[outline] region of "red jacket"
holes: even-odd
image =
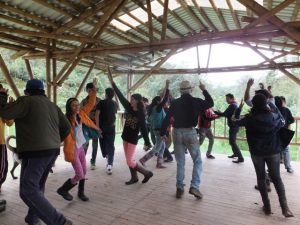
[[[210,108],[208,109],[203,112],[199,114],[198,121],[198,128],[210,128],[211,126],[211,121],[214,120],[219,117],[217,114],[215,114],[213,110],[211,109],[213,108]]]

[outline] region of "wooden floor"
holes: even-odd
[[[150,160],[147,167],[153,170],[155,176],[146,184],[138,184],[127,186],[123,184],[129,177],[129,172],[126,166],[121,146],[117,148],[113,176],[105,174],[105,161],[98,154],[97,163],[97,169],[93,171],[88,170],[86,186],[86,194],[90,197],[90,202],[81,202],[76,196],[72,202],[66,201],[56,194],[56,190],[65,180],[73,175],[73,170],[70,164],[63,161],[61,157],[57,161],[54,173],[49,176],[46,189],[46,195],[53,205],[67,217],[71,219],[75,225],[134,225],[138,224],[185,225],[193,224],[210,225],[247,225],[259,225],[263,224],[270,225],[300,225],[300,163],[293,163],[295,173],[291,175],[282,168],[282,176],[285,184],[289,205],[296,217],[287,219],[281,215],[277,196],[273,187],[270,195],[273,214],[266,217],[261,210],[262,205],[259,193],[254,189],[255,177],[253,166],[250,159],[246,157],[246,162],[238,165],[233,163],[223,155],[218,155],[214,161],[203,158],[203,169],[201,191],[204,195],[203,200],[196,200],[192,195],[188,194],[189,183],[191,179],[191,173],[192,163],[189,155],[187,155],[186,170],[186,192],[181,200],[175,199],[175,184],[176,166],[175,162],[167,164],[167,169],[155,169],[155,159]],[[20,199],[18,193],[18,180],[11,180],[10,174],[2,189],[1,199],[5,198],[8,202],[6,211],[0,214],[0,225],[25,225],[24,218],[27,208]],[[144,152],[139,145],[137,157],[141,156]],[[71,194],[76,195],[75,187]],[[86,159],[89,161],[90,155]]]

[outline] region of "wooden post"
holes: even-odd
[[[33,78],[33,74],[30,63],[28,59],[24,59],[25,63],[28,73],[30,80],[34,79]]]
[[[57,62],[56,58],[52,58],[52,81],[54,81],[57,75]],[[53,101],[56,105],[57,103],[57,87],[56,83],[52,83],[53,87]],[[56,48],[56,42],[54,39],[52,42],[52,50],[53,52]]]
[[[75,96],[75,98],[77,98],[82,90],[87,80],[95,66],[95,61],[90,67],[83,80]]]
[[[20,96],[20,94],[13,80],[5,63],[3,59],[1,53],[0,56],[0,66],[6,80],[9,85],[13,91],[15,96],[18,97]]]
[[[48,97],[51,101],[51,57],[50,46],[50,42],[48,38],[47,40],[48,48],[46,52],[46,79],[47,95]]]
[[[130,92],[133,82],[133,80],[132,77],[133,79],[132,75],[133,77],[131,70],[127,75],[127,98],[129,102],[130,100],[131,94],[131,90]]]

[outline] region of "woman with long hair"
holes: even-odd
[[[131,179],[124,184],[129,185],[139,182],[138,181],[137,171],[144,175],[144,179],[143,179],[142,183],[146,183],[153,175],[153,173],[144,168],[142,164],[138,163],[134,158],[135,151],[138,140],[138,135],[141,130],[142,134],[146,145],[150,145],[149,137],[148,137],[146,125],[145,120],[145,114],[144,105],[142,101],[142,96],[139,94],[135,94],[131,95],[130,102],[125,98],[114,82],[110,69],[108,67],[108,77],[111,84],[114,90],[125,110],[125,122],[122,134],[123,144],[127,164],[130,170],[131,175]]]
[[[285,189],[280,174],[280,153],[282,149],[279,133],[280,128],[284,126],[284,120],[281,114],[278,110],[275,105],[271,103],[267,104],[267,98],[262,94],[257,94],[253,97],[252,102],[253,106],[249,114],[242,118],[239,118],[240,112],[243,106],[243,101],[235,112],[233,119],[234,124],[245,127],[247,140],[252,161],[256,172],[258,188],[262,197],[263,205],[263,210],[266,215],[271,215],[271,206],[267,190],[266,179],[265,164],[267,165],[270,177],[274,185],[279,198],[280,205],[282,209],[282,214],[286,217],[293,217],[292,213],[288,207],[285,193]]]
[[[166,115],[164,110],[164,106],[168,100],[169,94],[169,80],[166,80],[166,83],[165,88],[163,94],[163,99],[159,96],[157,96],[153,98],[148,110],[148,119],[150,123],[150,128],[153,132],[155,136],[155,144],[152,149],[152,150],[147,153],[139,160],[144,166],[146,162],[156,154],[158,154],[156,167],[159,168],[165,168],[165,166],[163,166],[163,161],[164,161],[163,157],[165,149],[165,142],[161,139],[160,132],[162,122]]]
[[[75,172],[75,176],[67,180],[57,191],[58,194],[62,196],[65,200],[70,201],[73,199],[73,196],[69,194],[69,190],[71,190],[79,181],[78,192],[78,197],[83,201],[87,201],[89,200],[87,196],[85,196],[84,189],[85,184],[86,166],[86,162],[85,153],[83,145],[91,138],[99,138],[99,134],[100,130],[89,117],[89,114],[94,107],[96,103],[96,78],[93,82],[94,87],[90,93],[89,91],[89,96],[87,104],[81,108],[79,102],[76,98],[68,98],[66,105],[66,116],[70,122],[72,127],[70,132],[64,142],[64,146],[65,160],[72,163]]]

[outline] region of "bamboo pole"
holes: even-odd
[[[18,97],[20,96],[20,94],[13,80],[5,63],[3,59],[1,53],[0,55],[0,67],[7,82],[13,91],[15,96]]]
[[[56,58],[52,58],[52,81],[56,78],[57,74],[57,60]],[[53,101],[56,105],[57,103],[57,86],[56,84],[52,82],[53,88]],[[56,42],[54,39],[52,42],[52,50],[55,50],[56,46]]]
[[[47,51],[46,52],[46,79],[47,95],[48,97],[51,101],[51,56],[50,47],[50,43],[49,39],[47,39],[47,43],[49,47]]]
[[[28,75],[31,81],[33,78],[33,74],[30,63],[28,59],[24,59],[28,74]]]
[[[79,98],[78,97],[84,86],[87,80],[95,66],[95,61],[90,67],[85,76],[81,84],[80,85],[80,86],[75,96],[75,98]]]

